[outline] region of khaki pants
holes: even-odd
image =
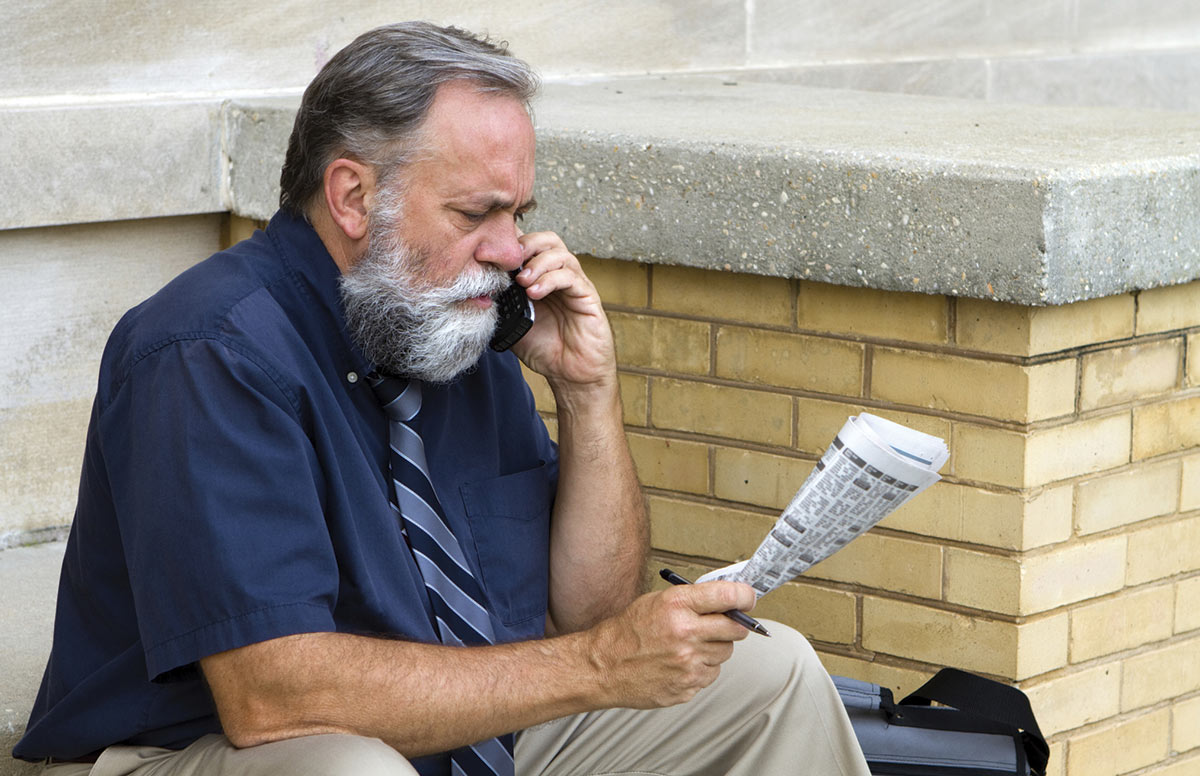
[[[622,774],[644,776],[868,776],[868,771],[836,691],[805,638],[785,626],[767,622],[772,638],[753,635],[736,645],[733,658],[724,665],[719,679],[688,703],[656,710],[611,709],[567,717],[520,732],[516,739],[516,773],[520,776],[594,776]],[[416,772],[397,752],[378,740],[345,735],[317,735],[237,750],[222,736],[205,736],[181,752],[147,747],[110,746],[93,766],[69,764],[48,765],[45,773],[59,776],[201,776],[233,774],[240,776],[330,776],[338,773],[359,776],[411,776]]]

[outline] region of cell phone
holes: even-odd
[[[532,301],[528,299],[524,288],[514,280],[518,270],[509,273],[514,282],[494,299],[498,310],[498,319],[496,329],[489,346],[494,350],[500,352],[507,350],[529,331],[534,321],[534,310]]]

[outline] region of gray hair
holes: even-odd
[[[460,79],[475,83],[481,92],[506,93],[525,104],[527,111],[540,83],[537,76],[527,63],[509,54],[505,45],[454,27],[441,27],[425,22],[408,22],[379,27],[363,34],[336,54],[321,70],[305,90],[291,134],[281,176],[280,208],[301,217],[322,191],[325,167],[343,155],[373,166],[383,179],[390,170],[411,161],[415,140],[441,84]]]

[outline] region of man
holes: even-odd
[[[612,338],[595,289],[556,234],[520,232],[519,221],[533,206],[534,134],[527,107],[537,79],[502,49],[458,30],[406,23],[368,32],[332,59],[304,93],[282,175],[281,210],[263,233],[192,268],[122,319],[106,348],[89,432],[77,512],[64,564],[53,653],[19,757],[50,760],[53,774],[211,773],[502,774],[519,773],[867,773],[836,694],[803,638],[779,625],[773,638],[743,642],[748,631],[720,613],[754,606],[753,590],[737,583],[709,583],[638,596],[648,534],[639,488],[623,435]],[[550,383],[558,407],[558,444],[549,441],[513,356],[485,350],[495,324],[494,295],[514,278],[536,305],[536,324],[513,351]]]

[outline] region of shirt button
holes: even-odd
[[[346,378],[349,383],[353,384],[357,382],[359,378],[358,374],[353,371],[347,372]]]

